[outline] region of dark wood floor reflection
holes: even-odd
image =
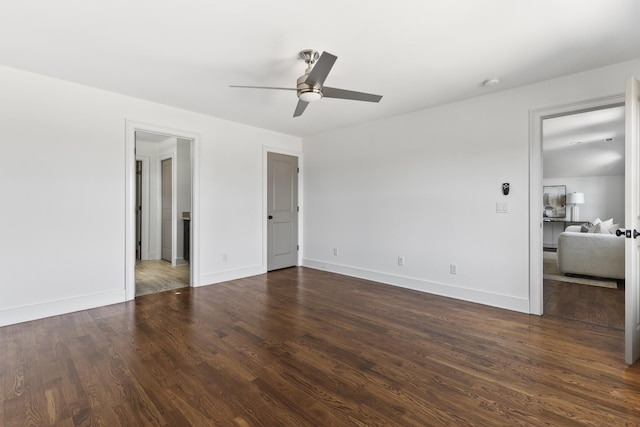
[[[624,284],[620,284],[618,288],[608,288],[544,279],[543,283],[544,309],[545,316],[555,316],[567,319],[580,321],[624,331],[625,319],[625,293]]]
[[[623,333],[619,330],[561,318],[531,316],[304,268],[293,268],[255,277],[199,288],[190,288],[143,296],[131,302],[0,328],[0,419],[2,426],[354,426],[616,426],[640,424],[640,366],[627,367],[623,362]]]

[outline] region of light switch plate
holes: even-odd
[[[509,213],[509,203],[505,202],[497,202],[496,205],[496,213]]]

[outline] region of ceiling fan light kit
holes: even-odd
[[[231,85],[231,87],[238,88],[268,89],[283,90],[296,90],[299,99],[293,117],[298,117],[303,113],[309,103],[321,100],[323,98],[335,98],[371,102],[379,102],[383,96],[323,86],[324,82],[338,57],[324,51],[321,56],[317,51],[311,49],[307,49],[299,52],[299,57],[304,60],[307,65],[304,75],[298,78],[296,88],[262,87],[264,86],[243,86]]]
[[[322,98],[322,94],[319,90],[315,89],[316,90],[300,91],[298,95],[299,99],[303,101],[308,103],[310,102],[314,102],[319,100]]]

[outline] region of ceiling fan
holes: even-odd
[[[338,57],[324,51],[321,56],[317,51],[310,49],[306,49],[299,53],[300,58],[304,60],[307,65],[304,76],[297,78],[297,88],[229,85],[230,87],[239,88],[267,89],[284,90],[296,90],[299,100],[293,115],[294,118],[302,115],[309,103],[325,98],[334,98],[372,102],[379,102],[383,96],[366,93],[335,88],[324,86],[324,82]]]

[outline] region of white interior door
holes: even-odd
[[[170,157],[169,159],[163,160],[161,164],[161,212],[162,225],[161,228],[161,255],[162,259],[172,262],[172,221],[173,217],[172,204],[172,160]]]
[[[267,157],[267,186],[268,190],[267,203],[268,226],[267,231],[267,267],[269,271],[297,265],[298,243],[298,157],[268,152]]]
[[[631,365],[640,357],[640,264],[640,238],[636,238],[636,231],[640,229],[640,172],[640,83],[634,76],[627,79],[626,102],[625,132],[626,136],[625,147],[626,166],[625,179],[625,216],[627,237],[626,241],[625,294],[625,362]]]

